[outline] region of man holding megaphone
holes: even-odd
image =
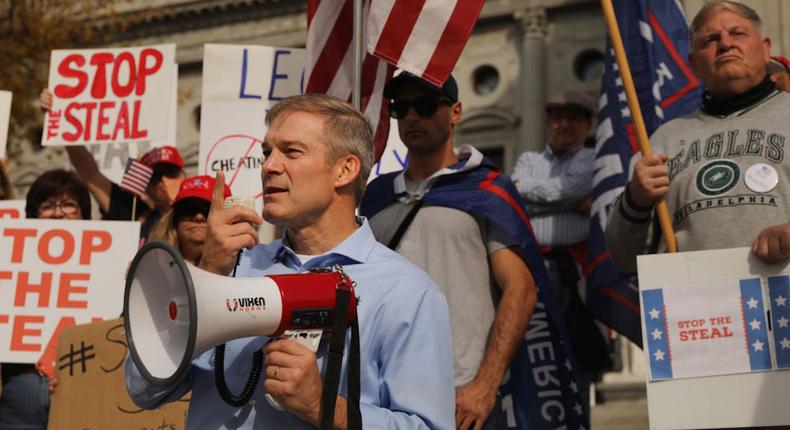
[[[207,235],[200,268],[224,277],[210,289],[233,288],[234,281],[225,277],[235,271],[236,277],[257,278],[340,265],[345,275],[355,282],[361,365],[360,416],[364,428],[454,428],[454,395],[450,319],[445,298],[426,274],[375,240],[366,219],[354,216],[373,163],[371,126],[354,107],[330,96],[311,94],[286,98],[270,109],[265,117],[268,129],[263,145],[265,160],[261,171],[264,196],[263,219],[285,229],[284,239],[257,246],[257,233],[252,225],[262,223],[260,215],[240,205],[223,210],[224,175],[218,172],[208,222]],[[263,382],[255,387],[250,400],[238,408],[225,403],[215,387],[214,364],[218,361],[213,349],[197,356],[179,379],[165,386],[149,383],[132,359],[127,360],[126,375],[129,394],[140,407],[154,408],[192,391],[187,428],[213,429],[310,428],[319,425],[328,343],[324,335],[316,353],[296,341],[262,336],[230,340],[225,343],[224,377],[230,391],[241,391],[249,374],[255,351],[264,350]],[[351,369],[343,359],[340,394],[335,400],[334,428],[347,428],[347,393],[344,388]],[[228,302],[227,311],[232,312],[237,304]],[[237,261],[238,250],[245,250]]]

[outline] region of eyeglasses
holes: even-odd
[[[74,215],[80,208],[79,204],[73,200],[67,200],[56,202],[48,200],[41,204],[38,209],[38,217],[45,217],[50,216],[55,213],[56,209],[60,208],[61,212],[66,215]]]
[[[407,116],[409,108],[413,107],[415,111],[420,117],[427,118],[431,116],[437,111],[440,104],[452,105],[452,101],[446,98],[436,97],[420,97],[411,101],[405,100],[395,100],[390,102],[389,107],[390,116],[395,119],[403,119]]]
[[[591,120],[588,114],[582,111],[573,109],[553,109],[548,112],[548,117],[549,121],[558,122],[564,119],[570,122],[578,122]]]
[[[200,222],[204,222],[207,220],[210,208],[210,203],[196,199],[186,199],[176,204],[174,209],[175,211],[174,215],[176,222],[185,221]],[[198,215],[202,215],[202,220],[198,221],[197,217]]]

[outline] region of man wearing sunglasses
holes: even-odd
[[[453,130],[460,122],[462,109],[455,80],[451,75],[440,89],[414,75],[403,71],[385,86],[384,96],[392,100],[389,106],[391,116],[397,119],[400,137],[408,149],[408,167],[404,171],[382,176],[370,183],[360,210],[363,215],[368,216],[376,238],[426,271],[447,296],[453,321],[454,375],[456,390],[456,428],[461,429],[498,429],[507,427],[498,389],[521,343],[537,299],[535,283],[545,272],[529,231],[528,223],[519,219],[516,207],[518,198],[511,182],[477,150],[466,144],[455,150],[453,143]]]

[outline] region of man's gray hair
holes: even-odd
[[[341,157],[351,154],[357,157],[361,163],[360,172],[355,184],[355,196],[357,204],[361,201],[373,163],[373,132],[370,123],[359,111],[350,104],[332,96],[321,94],[305,94],[290,97],[283,99],[270,108],[266,115],[265,120],[266,125],[270,126],[279,118],[295,112],[304,112],[318,115],[324,117],[323,132],[327,146],[327,163],[333,163]]]
[[[689,43],[692,49],[695,35],[699,28],[705,21],[713,11],[720,9],[727,10],[737,14],[753,23],[758,30],[761,31],[762,21],[754,9],[742,3],[728,0],[714,0],[708,2],[701,8],[692,21],[689,27]]]

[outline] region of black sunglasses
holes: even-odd
[[[210,203],[203,201],[205,200],[194,198],[188,198],[177,203],[174,208],[174,219],[176,222],[181,221],[194,221],[198,214],[202,214],[204,219],[207,219],[210,208]]]
[[[413,107],[416,113],[421,117],[426,118],[431,116],[437,111],[440,104],[452,105],[452,101],[446,98],[436,97],[421,97],[411,101],[405,100],[394,100],[390,102],[389,107],[390,116],[395,119],[403,119],[407,116],[409,108]]]

